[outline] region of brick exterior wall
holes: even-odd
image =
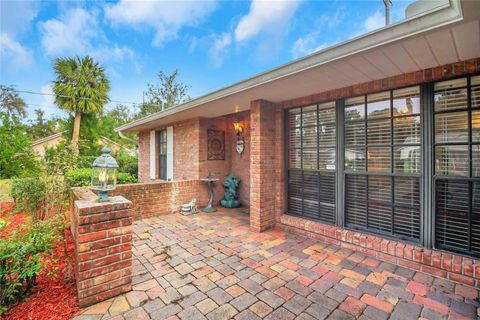
[[[271,227],[275,224],[276,192],[279,170],[279,163],[277,154],[278,152],[278,147],[276,139],[276,105],[270,102],[262,100],[256,100],[251,103],[251,148],[250,171],[250,228],[258,233]]]
[[[158,181],[145,183],[118,185],[116,189],[109,194],[114,195],[120,195],[128,199],[132,202],[132,215],[133,220],[179,212],[182,204],[189,203],[193,198],[197,198],[197,206],[200,208],[206,206],[208,199],[208,189],[204,183],[199,180],[185,180],[183,181]]]
[[[71,229],[74,237],[75,253],[75,271],[78,301],[80,307],[85,307],[110,298],[131,290],[132,272],[132,203],[121,196],[112,197],[111,202],[103,203],[96,202],[96,197],[90,190],[78,189],[73,191],[75,201],[71,219]]]
[[[451,280],[480,288],[480,260],[473,259],[456,254],[421,247],[364,233],[352,231],[345,229],[298,217],[289,216],[282,213],[285,209],[282,204],[281,211],[275,210],[276,224],[293,232],[300,233],[319,240],[362,252],[374,256],[380,259],[440,277],[447,278]],[[368,82],[285,101],[279,103],[279,108],[286,108],[314,104],[376,92],[434,81],[438,81],[480,72],[480,58],[470,60],[403,74],[383,79]],[[276,153],[281,162],[285,161],[282,154]],[[284,173],[276,176],[283,180]],[[283,199],[283,195],[277,191],[277,195]],[[284,165],[281,165],[281,170],[284,171]]]
[[[196,180],[206,177],[209,172],[221,180],[215,186],[216,195],[214,200],[216,204],[223,196],[224,190],[221,183],[229,173],[234,172],[241,180],[239,191],[239,197],[241,202],[245,207],[249,207],[250,163],[250,111],[213,119],[207,118],[197,118],[173,124],[174,146],[174,164],[173,181]],[[161,181],[150,179],[150,131],[141,131],[139,135],[139,180],[143,182]],[[207,133],[208,129],[221,130],[225,132],[225,160],[207,160]],[[241,120],[244,124],[243,136],[245,141],[245,152],[241,157],[236,151],[236,135],[233,128],[233,121]]]
[[[395,240],[386,239],[379,236],[348,230],[314,221],[287,215],[282,215],[280,219],[280,226],[289,231],[302,234],[321,241],[361,252],[367,255],[375,257],[378,259],[436,276],[436,277],[447,278],[453,281],[480,288],[480,261],[470,258],[437,250],[433,250]]]
[[[199,179],[199,152],[200,130],[200,119],[196,118],[191,120],[181,122],[174,124],[173,128],[174,160],[173,180],[192,180]]]
[[[145,182],[150,180],[150,131],[142,131],[138,133],[138,176],[140,181]]]
[[[251,151],[250,140],[250,110],[233,115],[227,117],[227,128],[230,132],[231,146],[231,150],[229,150],[231,154],[231,167],[230,171],[242,180],[241,181],[238,190],[240,201],[244,207],[250,207],[250,155]],[[233,128],[233,123],[236,121],[240,121],[243,125],[243,130],[242,135],[244,140],[245,148],[243,155],[239,155],[236,150],[236,142],[237,138]]]

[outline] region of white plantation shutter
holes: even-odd
[[[167,180],[173,180],[173,130],[173,126],[169,126],[171,127],[167,127]]]
[[[150,179],[155,179],[156,177],[156,134],[155,130],[151,130],[150,133]]]

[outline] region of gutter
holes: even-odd
[[[462,8],[460,0],[451,0],[443,5],[436,7],[436,8],[411,17],[397,23],[389,25],[325,49],[259,74],[255,76],[233,84],[163,111],[158,112],[117,128],[114,130],[119,132],[133,128],[198,106],[204,104],[275,81],[327,63],[399,40],[418,34],[463,20]]]
[[[128,137],[123,134],[123,132],[116,129],[115,130],[119,135],[122,139],[124,139],[133,143],[138,147],[138,141],[135,140]]]

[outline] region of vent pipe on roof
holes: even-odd
[[[385,8],[385,24],[387,27],[390,23],[390,9],[392,2],[391,0],[383,0]]]

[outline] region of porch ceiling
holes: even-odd
[[[117,131],[137,131],[150,129],[170,123],[196,117],[216,117],[250,109],[250,101],[261,99],[278,102],[405,73],[470,59],[480,56],[480,1],[450,0],[449,4],[436,9],[331,47],[267,72],[200,97],[166,111],[160,112],[118,128]]]

